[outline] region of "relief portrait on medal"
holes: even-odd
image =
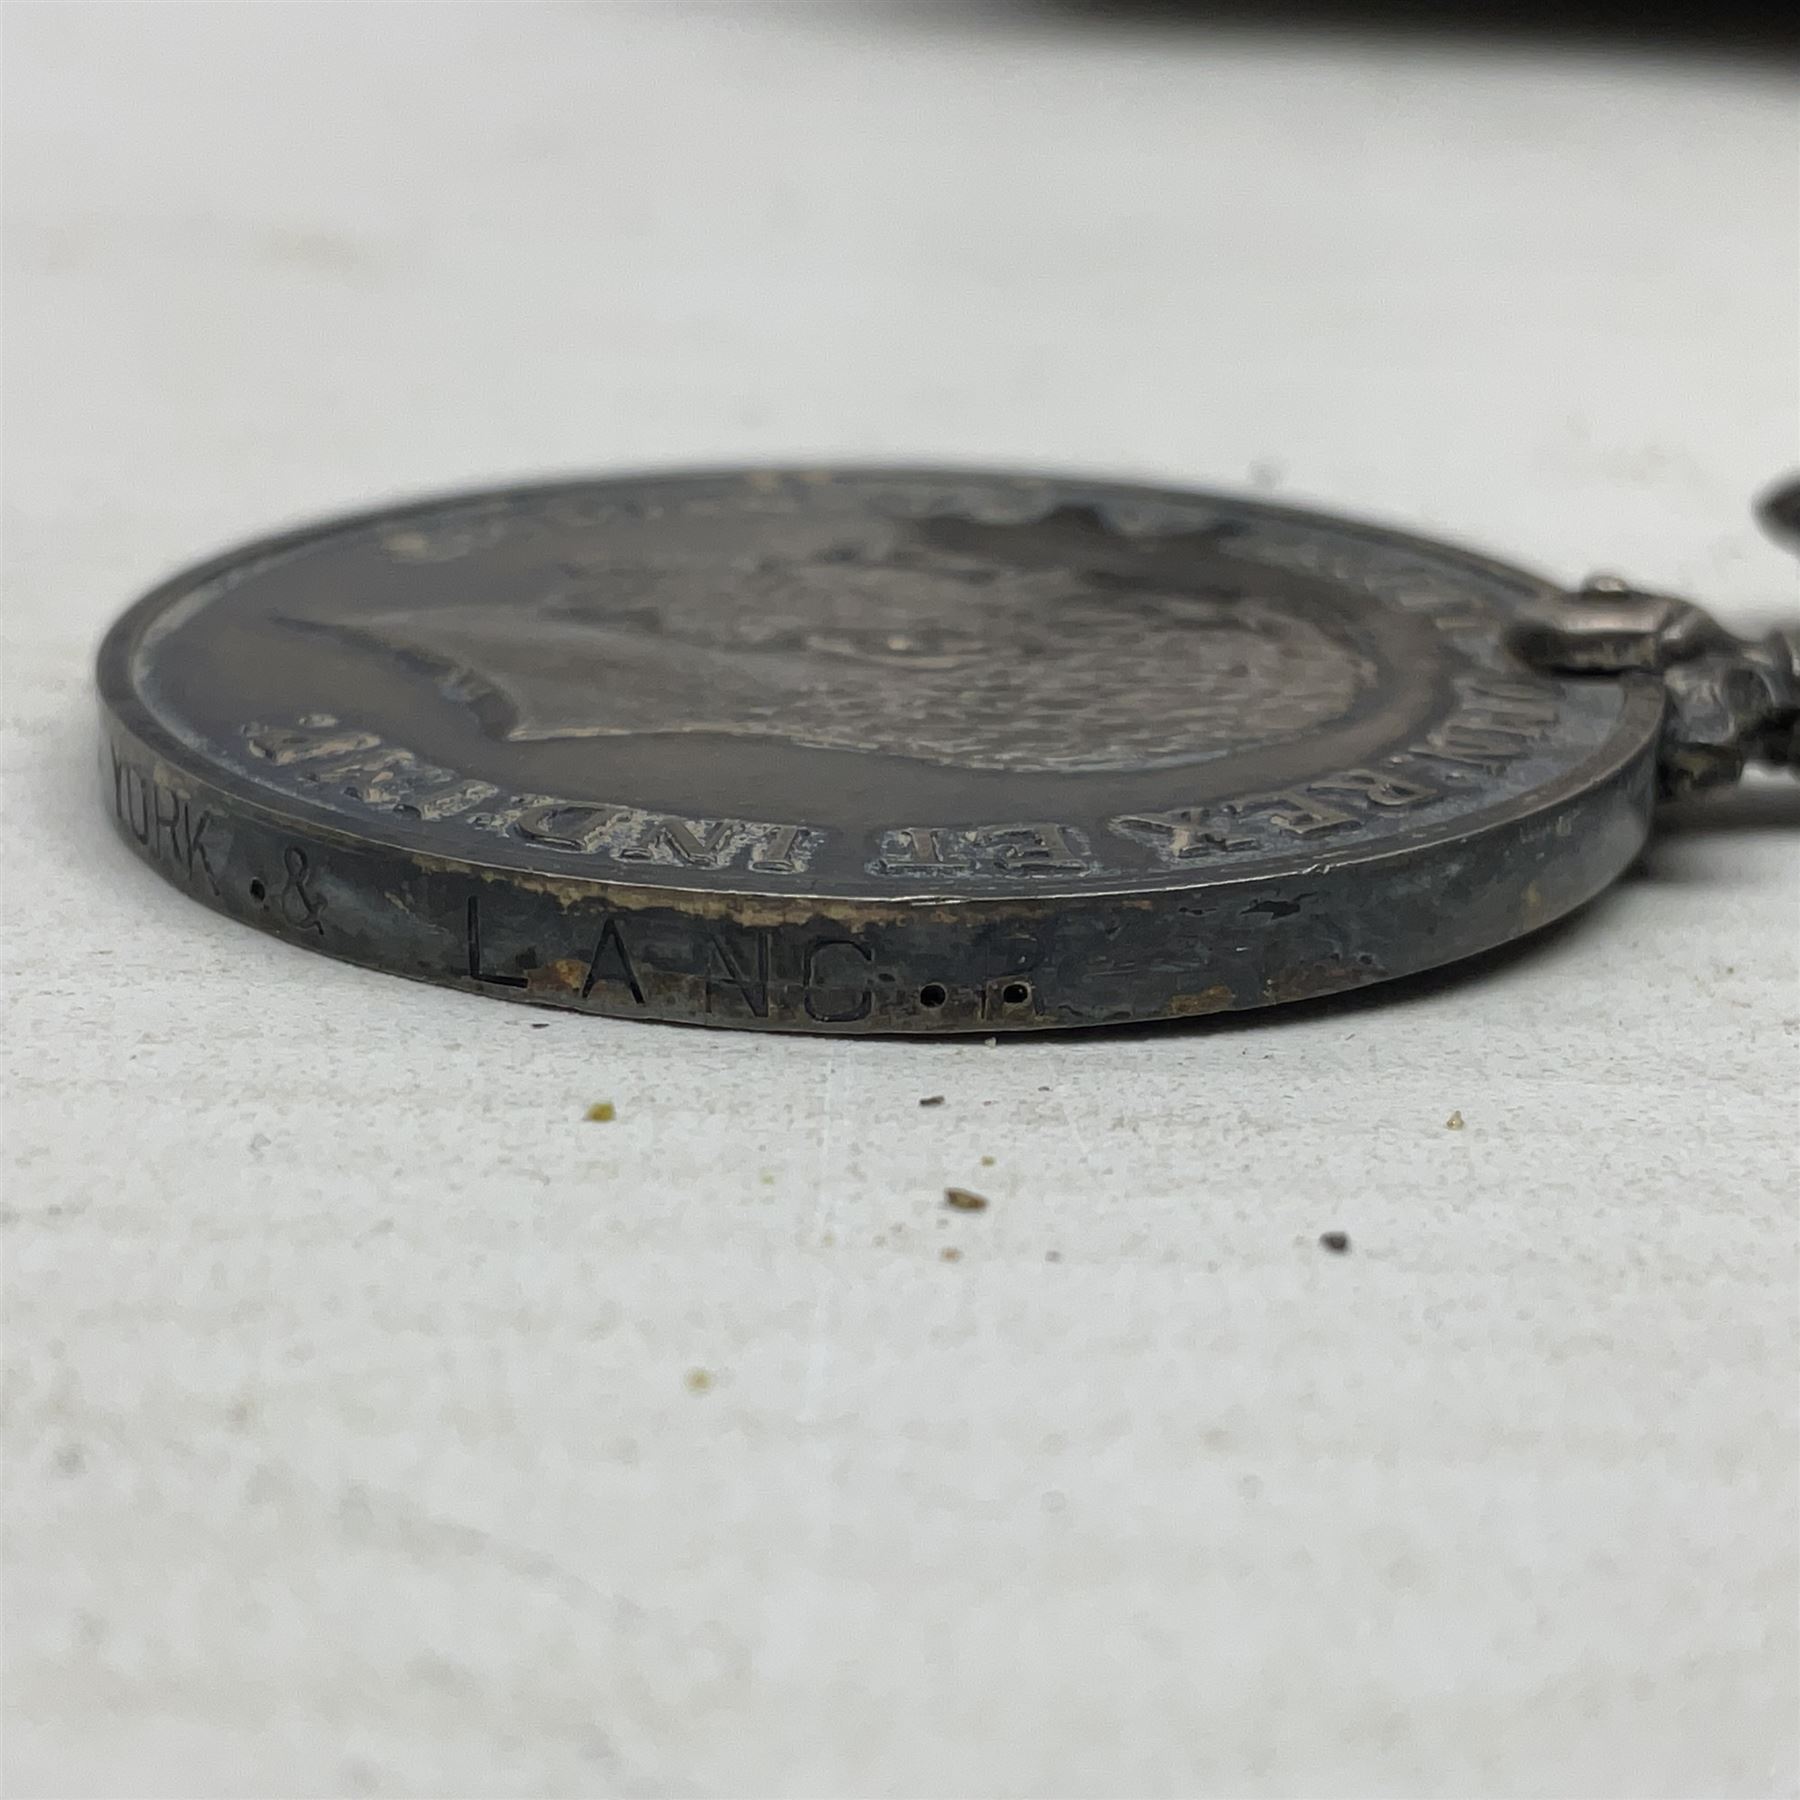
[[[897,756],[978,770],[1072,774],[1166,767],[1302,735],[1346,714],[1374,674],[1334,617],[1308,609],[1249,564],[1218,556],[1175,577],[1150,566],[1039,566],[927,543],[904,543],[889,552],[828,551],[795,557],[663,554],[539,575],[535,589],[466,603],[360,611],[354,624],[288,619],[429,674],[497,739],[517,744],[672,732],[780,740],[798,747]]]

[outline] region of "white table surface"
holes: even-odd
[[[1790,567],[1748,524],[1747,496],[1795,457],[1800,225],[1792,81],[1747,62],[1572,48],[1091,26],[1056,8],[75,4],[7,7],[4,680],[7,934],[5,1764],[10,1795],[1768,1795],[1796,1788],[1796,1135],[1800,798],[1774,782],[1675,823],[1637,878],[1526,953],[1364,1003],[1194,1027],[1002,1044],[779,1041],[530,1013],[329,964],[216,919],[152,878],[109,838],[91,788],[90,653],[107,619],[159,573],[244,534],[372,498],[536,471],[789,456],[1020,462],[1269,490],[1458,536],[1571,580],[1596,562],[1701,595],[1740,621],[1793,602]],[[987,1213],[947,1216],[945,1182],[981,1185]]]

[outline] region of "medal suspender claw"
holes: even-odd
[[[1661,676],[1667,701],[1658,765],[1659,783],[1666,799],[1734,783],[1752,763],[1800,772],[1800,622],[1777,627],[1756,640],[1737,637],[1694,601],[1638,588],[1615,574],[1595,575],[1558,603],[1530,610],[1513,629],[1511,646],[1526,662],[1546,673],[1608,677],[1637,672]],[[1800,552],[1800,475],[1778,482],[1756,509],[1769,534]]]

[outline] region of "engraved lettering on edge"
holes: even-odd
[[[750,939],[751,953],[746,959],[740,949],[729,944],[716,930],[707,935],[704,977],[704,1005],[709,1013],[715,1010],[715,1001],[731,994],[753,1016],[764,1018],[768,1013],[769,959],[769,939],[766,933],[759,931],[744,934]]]
[[[277,902],[282,917],[291,926],[323,935],[324,927],[322,915],[328,902],[308,884],[316,878],[304,848],[290,844],[283,851],[283,864],[287,879]]]
[[[821,1023],[848,1023],[867,1017],[874,1003],[867,972],[874,959],[870,950],[849,939],[827,939],[814,942],[805,953],[803,1009],[808,1017]],[[845,979],[837,979],[837,971],[842,971]]]
[[[213,821],[210,812],[195,813],[190,798],[162,784],[120,755],[116,746],[108,744],[116,816],[153,861],[179,867],[190,884],[202,874],[212,894],[221,892],[205,836]]]
[[[528,984],[525,975],[512,975],[490,970],[485,966],[481,927],[479,896],[471,895],[467,898],[465,914],[466,946],[466,971],[468,978],[486,985],[523,988]]]
[[[587,1000],[602,981],[622,985],[640,1008],[646,1000],[619,921],[609,916],[600,930],[580,990],[580,998]]]

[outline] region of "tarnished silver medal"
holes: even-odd
[[[118,622],[100,656],[105,804],[124,839],[167,878],[219,911],[350,961],[497,996],[614,1015],[839,1033],[1015,1030],[1184,1017],[1338,992],[1448,963],[1524,935],[1595,896],[1639,854],[1659,799],[1735,779],[1749,761],[1796,766],[1800,627],[1740,642],[1693,604],[1601,578],[1574,594],[1458,547],[1246,498],[1021,474],[832,468],[663,475],[466,494],[355,517],[248,546],[163,584]],[[1767,503],[1773,521],[1800,524],[1800,487]]]

